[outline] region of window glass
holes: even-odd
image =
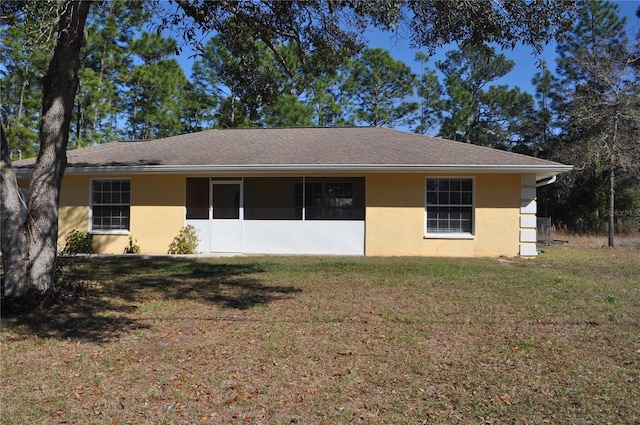
[[[469,178],[428,178],[426,185],[426,229],[427,233],[473,233],[473,181]]]
[[[240,203],[240,193],[241,183],[218,183],[213,185],[213,219],[239,219]]]
[[[93,231],[129,230],[130,220],[130,180],[92,180],[92,214],[91,227]]]

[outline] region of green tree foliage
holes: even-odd
[[[136,35],[151,16],[150,12],[142,0],[131,1],[127,0],[115,0],[95,4],[90,13],[87,31],[87,44],[83,52],[83,66],[79,75],[80,83],[75,102],[70,139],[70,147],[74,148],[112,141],[124,136],[124,130],[119,124],[119,117],[123,114],[124,80],[133,62],[129,47]]]
[[[349,2],[315,1],[213,2],[198,2],[187,0],[175,0],[181,9],[202,29],[220,32],[230,19],[240,22],[246,27],[248,32],[269,45],[276,40],[290,42],[300,54],[304,72],[322,72],[333,69],[342,62],[345,53],[357,51],[363,46],[363,33],[372,26],[392,31],[402,24],[409,28],[412,46],[427,47],[431,50],[453,42],[465,42],[476,45],[495,43],[502,47],[513,48],[520,42],[539,50],[544,44],[569,27],[572,21],[572,3],[551,0],[531,1],[519,0],[504,2],[452,2],[433,0],[415,2],[387,1],[383,2],[357,1]],[[163,16],[163,26],[183,26],[186,36],[193,38],[191,23],[185,23],[182,13]]]
[[[418,103],[405,100],[413,95],[416,82],[416,77],[407,65],[391,57],[388,51],[378,48],[365,49],[359,57],[351,62],[344,89],[352,101],[353,114],[356,120],[373,126],[386,126],[393,127],[400,124],[410,124],[413,119],[413,114],[418,108]]]
[[[134,35],[150,16],[147,5],[141,0],[133,1],[117,0],[97,4],[91,8],[87,33],[87,44],[81,59],[83,66],[78,75],[80,82],[73,110],[69,149],[114,140],[122,135],[118,123],[118,117],[121,113],[122,81],[131,62],[128,52],[128,46]],[[3,42],[1,75],[3,111],[8,138],[13,141],[14,160],[19,154],[24,158],[34,156],[38,153],[38,131],[41,108],[41,80],[46,71],[54,40],[49,33],[57,12],[53,3],[39,2],[21,2],[16,12],[22,19],[14,19],[11,25],[0,26]]]
[[[30,3],[17,10],[15,19],[12,24],[0,26],[0,37],[2,44],[0,51],[0,112],[3,118],[7,137],[12,140],[11,151],[12,159],[26,158],[36,156],[38,149],[38,129],[42,103],[42,89],[41,80],[46,71],[53,40],[46,32],[48,27],[54,24],[56,9],[48,6]]]
[[[574,29],[558,42],[558,77],[554,104],[562,133],[563,143],[556,145],[556,154],[562,160],[576,165],[580,173],[596,176],[591,185],[592,193],[607,185],[607,203],[593,203],[588,193],[571,207],[582,211],[582,215],[569,224],[576,225],[590,217],[601,217],[601,227],[608,221],[609,245],[613,247],[616,222],[615,211],[634,207],[616,202],[615,192],[623,193],[625,188],[616,183],[616,174],[633,173],[636,177],[633,190],[639,186],[637,177],[640,161],[640,88],[637,69],[633,65],[637,58],[633,53],[638,47],[631,45],[624,30],[625,20],[620,18],[618,6],[608,1],[583,2],[579,10],[579,16]],[[600,230],[596,220],[592,225],[594,230]],[[585,178],[578,177],[574,181],[581,182]]]
[[[279,120],[288,121],[286,117],[279,118],[272,116],[265,118],[265,114],[277,111],[283,112],[287,110],[300,112],[300,108],[291,109],[291,93],[296,90],[296,84],[299,80],[297,69],[297,59],[294,53],[285,46],[278,46],[279,60],[275,56],[273,51],[264,43],[249,35],[246,28],[234,22],[229,22],[224,33],[210,39],[204,47],[200,58],[194,63],[192,77],[196,86],[206,97],[209,113],[216,118],[216,125],[220,127],[237,127],[262,125],[262,120],[266,119],[273,124]],[[289,101],[282,98],[289,96]],[[292,119],[294,123],[298,120]]]
[[[185,132],[196,132],[213,127],[213,116],[209,108],[210,103],[217,104],[217,98],[211,97],[205,92],[200,90],[193,82],[189,81],[186,85],[180,100],[180,108],[182,112],[182,124]]]
[[[509,73],[514,66],[514,62],[506,58],[505,54],[497,54],[494,47],[463,44],[459,49],[448,52],[445,60],[437,61],[435,65],[444,76],[444,101],[439,102],[440,114],[443,118],[440,135],[447,138],[491,147],[510,148],[517,145],[526,144],[529,123],[527,118],[531,115],[533,108],[533,99],[529,94],[521,92],[518,88],[511,89],[506,85],[489,85]]]
[[[532,95],[522,91],[519,87],[511,88],[505,85],[491,86],[481,97],[481,108],[475,132],[477,144],[522,153],[531,154],[535,153],[536,128],[535,124],[534,99]]]
[[[165,137],[182,133],[187,130],[183,120],[182,102],[190,87],[182,69],[175,58],[171,57],[177,49],[177,44],[175,40],[148,33],[144,33],[139,39],[134,40],[131,44],[132,51],[141,63],[133,67],[127,79],[128,91],[125,102],[127,111],[128,135],[132,140]]]
[[[348,111],[350,103],[349,95],[344,91],[345,81],[348,75],[345,69],[347,63],[343,63],[338,69],[334,71],[312,76],[305,80],[305,84],[304,91],[302,95],[305,104],[313,109],[312,119],[315,125],[320,126],[331,126],[354,125],[354,117],[349,115]]]
[[[269,105],[263,107],[263,117],[262,121],[265,126],[270,127],[290,127],[313,126],[312,118],[313,114],[313,110],[311,106],[307,105],[301,101],[296,96],[290,95],[285,95]]]
[[[535,99],[536,103],[535,116],[533,120],[534,128],[532,132],[533,136],[532,141],[532,149],[531,153],[538,156],[543,156],[548,154],[554,139],[553,136],[555,117],[551,105],[553,85],[553,75],[547,67],[546,62],[542,61],[540,71],[536,73],[532,81],[535,88]]]
[[[307,104],[313,105],[314,113],[313,121],[320,125],[353,124],[357,122],[355,116],[346,113],[348,104],[343,102],[347,97],[341,84],[336,85],[334,70],[348,57],[360,51],[364,45],[362,36],[366,29],[372,26],[384,29],[396,29],[401,23],[410,28],[412,45],[429,47],[430,51],[445,44],[456,41],[472,45],[481,45],[485,42],[493,42],[503,47],[513,47],[518,40],[538,50],[571,22],[571,3],[548,1],[534,2],[518,1],[502,3],[488,2],[463,3],[435,1],[413,2],[269,2],[194,2],[187,0],[175,1],[200,29],[226,35],[232,27],[241,40],[263,43],[271,52],[285,74],[291,78],[296,75],[296,68],[305,75],[322,76],[321,80],[311,78],[299,96]],[[252,125],[257,120],[253,113],[255,109],[247,97],[239,96],[237,88],[228,92],[216,114],[222,126]],[[179,13],[163,17],[162,26],[183,28],[187,39],[195,39],[193,26]],[[298,60],[294,68],[289,61],[285,50],[293,51]],[[337,74],[339,79],[346,74]]]
[[[224,45],[220,37],[213,37],[203,46],[200,55],[193,65],[191,76],[197,92],[201,93],[203,102],[200,106],[206,115],[211,118],[211,126],[216,125],[220,127],[241,127],[248,126],[248,122],[245,118],[246,114],[239,101],[239,86],[240,82],[235,79],[235,71],[241,64]]]
[[[443,88],[439,81],[437,73],[434,69],[423,69],[429,62],[429,57],[421,51],[416,54],[416,61],[421,63],[423,68],[417,87],[417,95],[420,100],[419,105],[418,125],[414,129],[415,133],[426,134],[433,132],[437,132],[443,117],[445,106],[443,98]]]

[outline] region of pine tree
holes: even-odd
[[[495,147],[510,148],[515,145],[524,143],[527,125],[526,117],[530,115],[533,105],[533,100],[530,95],[522,92],[517,88],[511,89],[506,86],[490,86],[491,83],[504,76],[512,70],[514,63],[503,54],[496,54],[494,47],[463,44],[459,49],[448,52],[445,60],[435,62],[437,69],[444,74],[444,90],[446,94],[443,101],[441,113],[444,118],[440,130],[440,136],[455,140]]]
[[[356,120],[374,126],[387,126],[392,127],[402,124],[410,124],[414,119],[413,115],[418,108],[418,104],[410,99],[413,95],[416,82],[416,77],[405,63],[394,59],[386,50],[378,48],[371,48],[365,50],[357,59],[353,61],[346,80],[344,89],[353,101],[353,110]]]
[[[542,155],[547,155],[553,143],[554,139],[553,134],[557,119],[555,118],[551,104],[553,85],[553,75],[547,66],[546,62],[542,61],[540,71],[535,74],[532,82],[535,88],[535,92],[534,96],[536,101],[535,120],[535,136],[533,140],[534,146],[533,154],[537,156]]]
[[[349,95],[344,90],[345,80],[347,77],[346,69],[348,61],[346,61],[337,68],[337,70],[330,72],[325,72],[310,76],[305,81],[304,86],[304,90],[301,96],[305,104],[312,108],[312,120],[315,125],[323,127],[330,126],[342,126],[355,124],[355,118],[350,112],[350,102]]]
[[[196,86],[201,90],[208,101],[207,108],[215,118],[215,125],[221,127],[233,127],[274,125],[278,122],[284,123],[287,118],[267,117],[264,116],[284,107],[285,102],[292,108],[292,93],[299,91],[300,74],[298,70],[299,63],[291,49],[286,46],[280,46],[279,61],[265,43],[256,40],[248,34],[243,26],[230,22],[227,26],[227,33],[211,38],[204,47],[200,58],[194,63],[192,77]]]
[[[182,69],[175,58],[169,57],[177,50],[177,42],[173,39],[147,33],[143,33],[140,38],[132,42],[131,48],[141,63],[134,66],[128,77],[127,84],[129,88],[126,102],[128,115],[128,135],[132,140],[165,137],[183,133],[187,130],[182,118],[183,95],[188,91],[188,82]]]
[[[421,62],[423,69],[417,87],[417,94],[420,100],[420,107],[418,119],[418,124],[414,129],[415,133],[426,134],[433,130],[436,134],[440,126],[445,108],[443,97],[443,88],[439,81],[438,75],[434,69],[423,70],[430,58],[425,54],[420,52],[416,54],[416,61]]]
[[[116,0],[97,4],[91,9],[89,19],[87,45],[83,52],[83,66],[79,74],[80,83],[75,102],[70,139],[70,147],[74,148],[112,141],[124,136],[124,129],[120,128],[118,116],[123,115],[124,80],[133,62],[129,46],[134,39],[135,35],[150,18],[151,14],[143,1]]]
[[[594,205],[589,198],[589,192],[581,203],[572,207],[583,211],[582,217],[596,217],[595,223],[606,217],[608,222],[609,246],[615,246],[616,208],[616,191],[623,191],[616,183],[618,173],[633,172],[637,173],[640,162],[640,146],[638,142],[640,135],[640,89],[637,70],[632,66],[636,59],[624,29],[625,19],[620,19],[618,6],[610,2],[601,0],[582,3],[578,11],[579,17],[572,31],[558,43],[558,77],[554,104],[566,142],[558,146],[558,154],[563,160],[575,164],[579,172],[596,175],[591,192],[595,192],[607,182],[607,203]]]
[[[2,44],[0,51],[0,107],[7,138],[13,141],[11,148],[11,159],[35,157],[38,151],[38,129],[41,116],[42,78],[46,71],[49,53],[53,46],[53,41],[47,36],[45,28],[53,24],[55,17],[55,9],[31,3],[24,5],[21,18],[8,25],[0,26],[0,37]]]

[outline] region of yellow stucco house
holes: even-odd
[[[536,187],[572,167],[523,155],[390,129],[371,127],[347,127],[343,128],[304,128],[212,130],[149,141],[115,142],[68,152],[68,164],[61,191],[59,223],[61,245],[72,229],[92,232],[96,253],[122,253],[130,235],[138,242],[142,253],[163,254],[183,226],[193,225],[199,234],[199,253],[358,255],[377,256],[536,256]],[[19,178],[27,182],[33,159],[15,163]]]

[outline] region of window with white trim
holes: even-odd
[[[113,232],[128,231],[130,223],[130,179],[110,179],[98,180],[92,180],[91,193],[91,230],[101,232]]]
[[[427,178],[426,183],[426,235],[444,236],[454,234],[473,235],[473,178]]]

